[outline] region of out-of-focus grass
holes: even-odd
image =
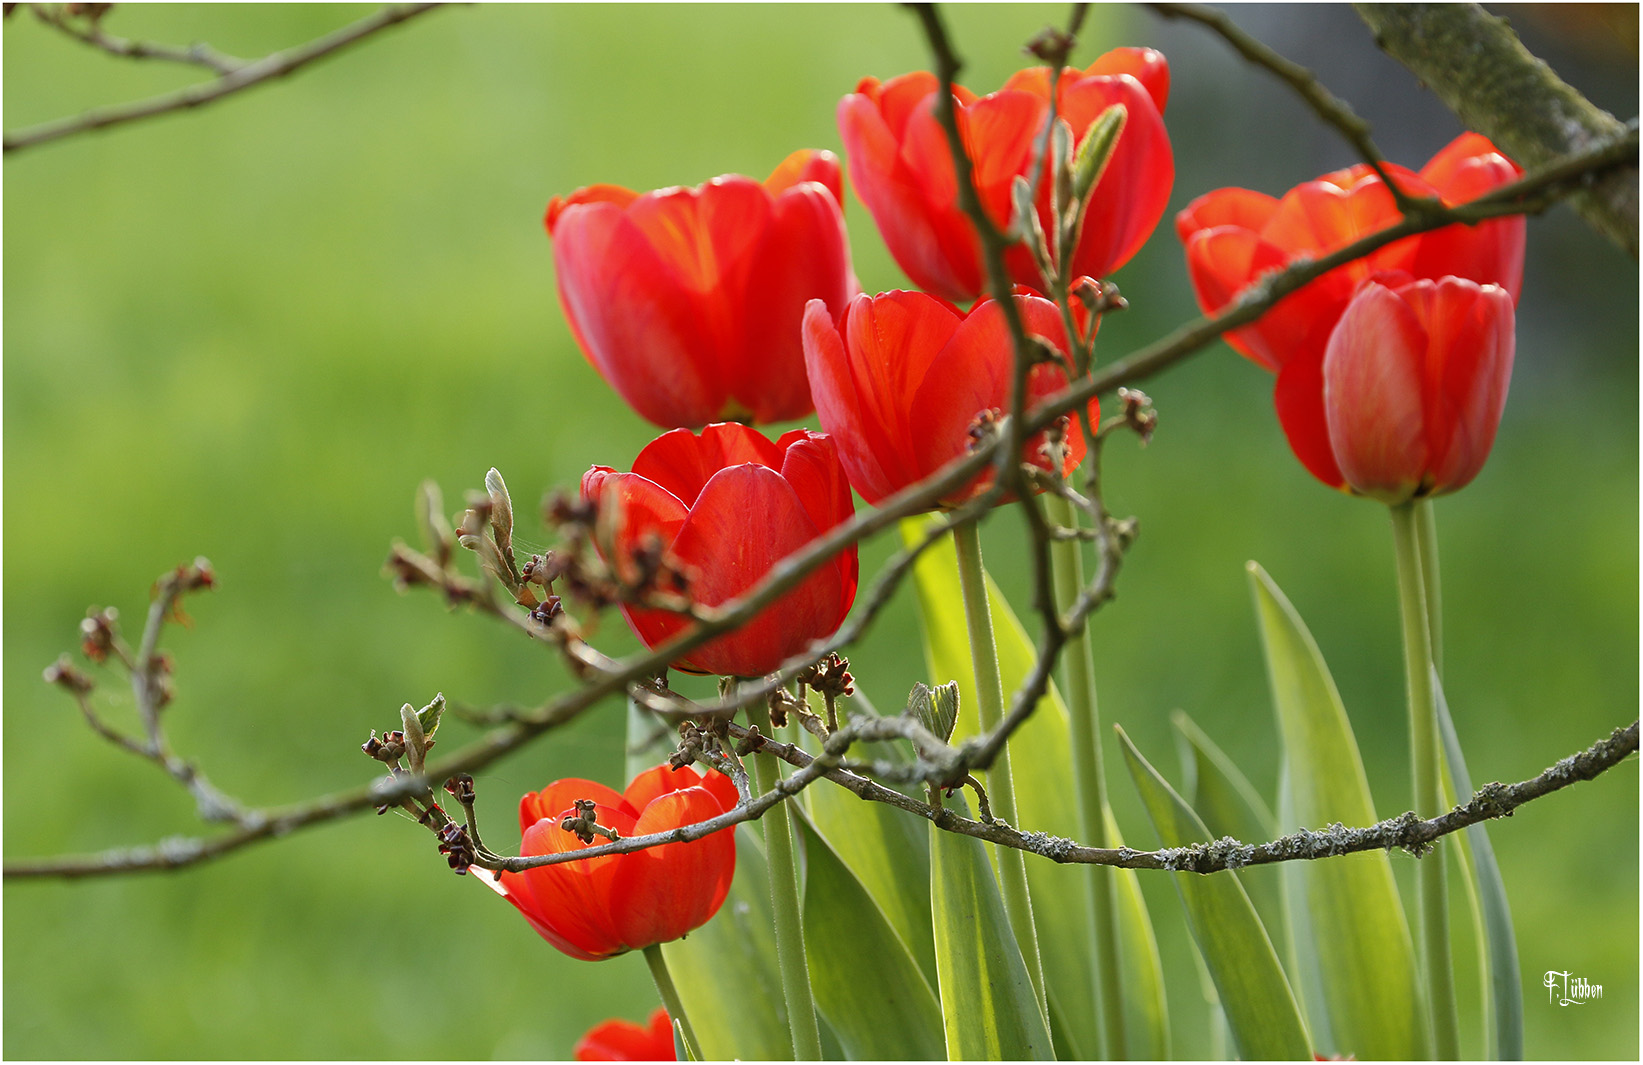
[[[888,7],[481,7],[440,12],[284,82],[202,110],[19,154],[5,161],[5,852],[13,857],[145,842],[195,829],[189,802],[154,771],[96,742],[38,670],[70,646],[86,605],[114,603],[135,628],[154,576],[196,553],[214,561],[221,589],[189,604],[195,627],[170,632],[180,694],[168,716],[177,746],[247,802],[280,803],[363,782],[371,770],[354,745],[439,689],[468,703],[539,701],[569,683],[550,654],[421,594],[398,598],[378,571],[393,536],[414,537],[411,494],[425,476],[443,483],[449,510],[497,464],[513,487],[524,540],[546,546],[533,501],[597,462],[621,466],[655,433],[619,403],[575,350],[557,306],[540,214],[548,196],[599,180],[645,188],[768,169],[797,146],[838,147],[832,109],[858,79],[926,65],[911,18]],[[15,1057],[564,1057],[583,1028],[608,1015],[645,1016],[655,997],[638,959],[575,964],[547,947],[489,892],[446,871],[425,831],[399,819],[354,819],[175,876],[5,885],[5,1054]],[[1493,461],[1474,487],[1441,503],[1450,697],[1476,780],[1523,778],[1635,714],[1638,701],[1636,268],[1562,214],[1533,224],[1516,385]],[[1383,814],[1405,808],[1408,789],[1389,536],[1381,509],[1319,488],[1291,458],[1272,417],[1267,376],[1220,347],[1148,384],[1164,420],[1151,448],[1110,447],[1110,502],[1143,524],[1114,603],[1094,620],[1103,710],[1156,759],[1168,752],[1167,711],[1185,707],[1270,795],[1275,737],[1241,563],[1261,560],[1306,616],[1340,682]],[[1636,1056],[1637,770],[1628,765],[1493,828],[1519,926],[1531,1055]],[[1276,152],[1271,127],[1306,117],[1198,35],[1100,10],[1082,56],[1117,43],[1157,43],[1173,57],[1177,206],[1218,183],[1293,183],[1347,158],[1313,159],[1319,137]],[[182,85],[182,71],[117,61],[61,41],[19,13],[5,27],[5,127]],[[323,33],[366,7],[120,7],[113,32],[257,54]],[[516,796],[557,776],[619,777],[622,715],[613,704],[512,757],[478,781],[488,837],[510,845]],[[1104,330],[1108,355],[1154,338],[1193,311],[1169,221],[1119,280],[1136,308]],[[1021,62],[1017,47],[1060,9],[960,7],[948,13],[973,88],[990,90]],[[1205,1015],[1172,891],[1145,880],[1165,957],[1179,1054],[1207,1052]],[[886,708],[918,678],[915,614],[899,599],[852,658],[862,685]],[[858,274],[869,291],[906,285],[854,198],[847,209]],[[1018,519],[1004,509],[986,527],[989,561],[1007,587],[1024,588]],[[1578,1011],[1547,1006],[1536,988],[1548,968],[1607,984],[1607,998]],[[1454,121],[1430,110],[1406,117],[1422,153],[1442,145]],[[1115,762],[1114,802],[1135,843],[1152,843]],[[131,703],[108,674],[103,706],[128,725]],[[634,645],[614,616],[600,635],[614,652]]]

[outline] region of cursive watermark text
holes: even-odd
[[[1548,990],[1550,1003],[1561,1006],[1580,1005],[1602,997],[1603,988],[1601,984],[1592,983],[1582,977],[1577,977],[1567,972],[1555,971],[1548,971],[1544,974],[1543,983]]]

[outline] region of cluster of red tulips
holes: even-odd
[[[778,562],[853,515],[851,488],[872,506],[967,452],[977,418],[1008,406],[1015,355],[1001,307],[985,294],[980,240],[958,205],[956,169],[936,113],[940,83],[921,71],[887,80],[864,79],[836,112],[852,184],[901,268],[924,291],[860,292],[850,262],[839,159],[826,150],[795,151],[763,182],[737,175],[646,193],[600,184],[551,200],[546,216],[563,310],[586,357],[639,415],[668,430],[641,451],[628,473],[597,465],[582,479],[582,496],[601,510],[599,551],[618,573],[658,545],[689,579],[690,598],[709,608],[747,591]],[[1411,236],[1312,281],[1227,342],[1276,376],[1276,413],[1299,460],[1325,484],[1395,504],[1455,490],[1473,479],[1488,454],[1507,393],[1525,239],[1521,216]],[[725,898],[736,859],[731,829],[700,840],[503,875],[498,887],[550,943],[577,958],[598,959],[680,937],[710,918]],[[1360,165],[1297,186],[1280,199],[1238,188],[1219,189],[1193,201],[1176,219],[1193,285],[1204,311],[1218,313],[1259,277],[1303,257],[1318,258],[1402,217],[1379,172]],[[1162,120],[1170,79],[1165,58],[1149,48],[1119,48],[1054,83],[1056,113],[1078,134],[1115,103],[1126,116],[1078,234],[1069,273],[1103,279],[1137,253],[1164,214],[1174,178],[1173,151]],[[589,845],[560,826],[575,799],[594,801],[600,823],[631,835],[703,821],[735,806],[735,790],[718,774],[655,768],[618,794],[590,781],[561,781],[522,800],[523,854],[547,854]],[[685,654],[677,667],[739,678],[765,675],[837,629],[853,605],[859,575],[853,546],[822,566],[747,625]],[[1053,91],[1048,69],[1024,70],[986,97],[955,86],[954,107],[983,208],[1001,228],[1012,220],[1012,182],[1030,173]],[[1404,196],[1462,203],[1515,178],[1520,171],[1480,136],[1464,134],[1417,173],[1389,164],[1383,170]],[[1033,254],[1018,245],[1007,256],[1025,328],[1065,354],[1071,345]],[[625,617],[646,645],[658,647],[690,624],[676,612],[624,604]],[[1042,362],[1031,371],[1029,404],[1065,388],[1071,367]],[[823,432],[796,429],[773,441],[750,425],[801,419],[814,412]],[[986,475],[939,501],[956,508],[986,487]],[[1052,227],[1049,180],[1032,191],[1045,229]],[[1066,433],[1065,474],[1082,458],[1081,433]],[[1038,440],[1026,442],[1022,460],[1047,464]]]

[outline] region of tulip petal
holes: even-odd
[[[821,298],[833,313],[842,311],[854,288],[848,241],[840,208],[832,195],[813,182],[789,188],[778,197],[746,278],[738,347],[731,362],[732,397],[760,423],[804,417],[814,409],[810,388],[801,365],[801,321],[809,298]]]
[[[637,192],[621,186],[606,184],[597,184],[579,189],[566,197],[555,196],[550,199],[545,214],[545,224],[551,238],[558,220],[566,208],[579,204],[592,203],[610,203],[622,209],[639,196]]]
[[[652,247],[643,229],[622,209],[608,202],[580,204],[563,210],[554,227],[554,259],[558,289],[563,309],[579,346],[597,370],[642,417],[666,427],[703,424],[715,418],[726,402],[718,360],[719,342],[715,315],[704,316],[700,301],[680,283],[679,272]]]
[[[844,204],[841,167],[838,157],[829,150],[801,149],[792,153],[777,166],[762,184],[773,198],[779,198],[783,192],[803,182],[818,182],[827,188],[842,212]]]
[[[593,1027],[577,1043],[573,1050],[573,1059],[579,1061],[642,1061],[675,1060],[670,1020],[664,1009],[658,1009],[645,1026],[621,1019],[609,1019]]]
[[[521,873],[501,873],[500,881],[511,901],[543,937],[571,956],[592,960],[629,950],[612,918],[609,901],[623,855],[606,855],[581,861],[534,868]],[[568,852],[605,842],[595,837],[595,844],[585,844],[550,818],[533,823],[523,834],[520,853],[533,856]],[[631,836],[635,819],[625,810],[600,804],[596,808],[599,823]]]
[[[756,429],[737,423],[715,423],[707,426],[697,435],[682,429],[663,434],[644,447],[633,463],[633,474],[649,479],[679,498],[688,507],[693,504],[709,479],[724,467],[750,462],[778,469],[783,459],[782,450]]]
[[[674,543],[675,556],[696,571],[689,593],[698,602],[714,607],[748,590],[778,562],[813,539],[818,533],[790,485],[778,473],[762,465],[748,464],[721,470],[708,481]],[[760,676],[777,668],[785,658],[805,648],[814,637],[831,632],[848,607],[837,571],[824,566],[736,631],[713,640],[690,654],[689,664],[706,671],[730,676]]]
[[[1365,284],[1343,314],[1329,342],[1323,364],[1322,395],[1330,445],[1343,478],[1356,492],[1390,503],[1406,502],[1417,492],[1427,461],[1422,396],[1427,334],[1414,310],[1397,294],[1377,283]]]
[[[1064,114],[1079,137],[1108,106],[1121,105],[1127,110],[1126,123],[1092,197],[1073,259],[1073,273],[1103,278],[1129,261],[1151,235],[1167,206],[1174,179],[1173,153],[1161,114],[1141,82],[1127,75],[1089,77],[1075,83],[1064,95]]]
[[[1329,487],[1342,488],[1345,484],[1330,444],[1328,426],[1324,410],[1322,357],[1321,352],[1290,359],[1278,372],[1274,390],[1274,403],[1278,419],[1293,452],[1309,472]]]
[[[636,818],[641,807],[632,804],[624,796],[597,782],[576,778],[566,778],[554,782],[539,792],[527,793],[520,801],[520,825],[522,834],[539,820],[550,818],[561,818],[570,810],[577,799],[590,799],[601,805],[624,812],[626,816]]]
[[[1515,303],[1520,297],[1527,221],[1521,215],[1482,222],[1470,227],[1458,224],[1422,234],[1412,273],[1419,277],[1438,279],[1450,274],[1485,284],[1503,285]],[[1519,178],[1523,172],[1480,134],[1464,133],[1436,155],[1421,172],[1448,205],[1464,204]]]
[[[1084,72],[1086,76],[1114,76],[1125,74],[1134,77],[1146,90],[1158,113],[1162,114],[1166,109],[1170,85],[1169,66],[1163,54],[1154,49],[1145,47],[1120,47],[1111,50],[1096,59]]]
[[[728,779],[716,771],[699,772],[689,765],[676,769],[665,763],[640,773],[624,790],[623,797],[635,810],[642,811],[654,800],[665,794],[694,787],[704,787],[721,800],[724,810],[728,811],[736,805],[735,787]],[[730,801],[726,804],[720,787],[705,785],[703,777],[718,781],[729,786]]]
[[[885,213],[874,210],[875,221],[898,264],[917,285],[942,297],[961,301],[975,298],[983,289],[979,239],[957,201],[957,179],[946,134],[934,112],[938,97],[932,92],[911,112],[897,147],[897,170],[889,186]],[[957,119],[964,142],[973,160],[977,154],[965,109],[959,109]],[[852,168],[852,178],[866,200],[865,187]],[[904,216],[890,211],[906,211]]]
[[[885,470],[878,456],[898,454],[889,443],[879,422],[863,417],[863,402],[844,343],[825,305],[814,299],[807,307],[802,329],[807,369],[818,420],[833,440],[850,482],[869,504],[876,505],[905,482]],[[864,294],[857,297],[850,306],[853,310],[871,299]]]
[[[825,534],[854,514],[850,485],[840,462],[833,438],[827,435],[806,430],[792,430],[777,442],[785,451],[781,474],[791,486],[819,534]],[[845,604],[853,602],[859,574],[859,560],[855,550],[846,548],[833,557],[833,565],[839,575]],[[842,615],[832,624],[834,629],[843,619]]]
[[[910,484],[931,471],[922,464],[925,411],[909,402],[932,372],[938,358],[964,321],[964,315],[943,301],[923,293],[893,292],[854,302],[844,323],[845,347],[860,403],[860,423],[879,427],[883,434],[882,449],[875,452],[897,488]],[[997,369],[982,366],[965,368],[965,376],[995,374]],[[965,413],[965,425],[976,412],[974,407]],[[916,431],[912,421],[916,411],[920,423]]]
[[[903,158],[899,136],[887,122],[906,119],[906,114],[890,111],[881,114],[879,106],[866,95],[854,94],[842,98],[837,113],[839,132],[845,147],[852,186],[867,208],[898,265],[921,286],[959,299],[979,286],[979,272],[962,270],[948,262],[946,247],[951,242],[963,247],[960,236],[943,236],[939,230],[960,224],[952,211],[936,212],[926,201],[922,184]],[[901,93],[885,95],[884,105],[903,99]]]
[[[1279,200],[1264,193],[1237,187],[1228,187],[1211,191],[1190,202],[1176,217],[1177,234],[1184,243],[1199,231],[1221,226],[1232,226],[1260,233],[1277,210]]]
[[[666,844],[624,855],[607,900],[621,940],[635,948],[676,939],[710,920],[727,896],[734,872],[735,848],[733,829],[725,829],[696,841]],[[632,834],[645,835],[705,821],[723,812],[719,800],[703,788],[692,788],[662,795],[650,802],[633,826]]]
[[[1467,485],[1481,469],[1491,449],[1506,400],[1515,350],[1515,323],[1511,297],[1501,286],[1477,286],[1458,278],[1446,277],[1436,285],[1429,313],[1423,316],[1429,338],[1425,366],[1425,422],[1429,460],[1428,477],[1434,494],[1454,490]]]

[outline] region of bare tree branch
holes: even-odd
[[[1359,4],[1354,5],[1382,49],[1405,66],[1471,128],[1485,134],[1524,167],[1538,167],[1621,136],[1626,125],[1590,102],[1523,46],[1505,19],[1490,14],[1477,4]],[[1587,222],[1636,259],[1639,252],[1639,172],[1635,162],[1605,175],[1572,197],[1571,204]]]
[[[145,100],[95,109],[82,114],[6,133],[2,142],[5,154],[98,129],[103,129],[176,111],[200,107],[272,79],[282,77],[386,29],[442,6],[439,2],[389,6],[315,41],[234,66],[232,60],[206,48],[195,59],[175,50],[99,36],[101,30],[78,32],[54,21],[60,29],[105,50],[136,58],[160,58],[197,63],[219,70],[218,78]]]

